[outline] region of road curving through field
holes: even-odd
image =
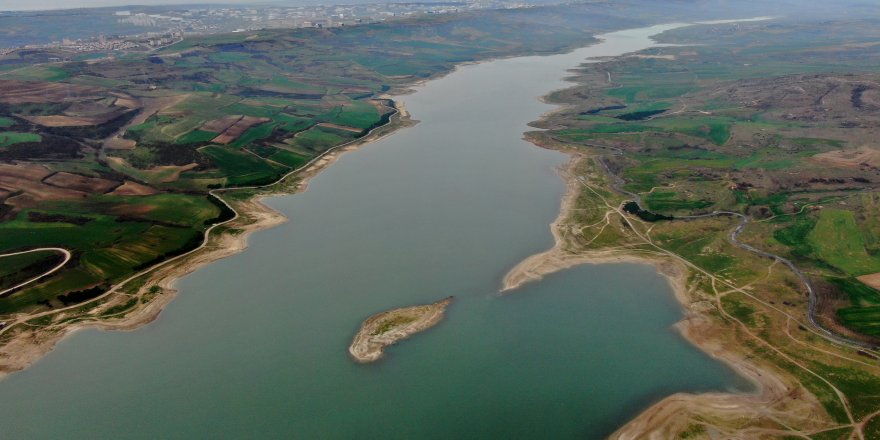
[[[2,291],[0,291],[0,298],[4,297],[23,287],[39,280],[60,270],[72,257],[71,252],[66,249],[57,247],[43,247],[19,252],[0,254],[0,258],[32,253],[49,251],[61,253],[64,257],[64,260],[51,269],[39,275]]]

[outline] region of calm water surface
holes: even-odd
[[[646,265],[583,266],[550,277],[503,298],[497,295],[502,276],[518,261],[553,244],[547,225],[556,217],[564,187],[555,170],[567,161],[564,155],[534,147],[520,139],[529,122],[551,108],[535,98],[565,85],[559,79],[589,56],[617,55],[651,46],[650,36],[670,27],[659,27],[608,34],[604,43],[558,56],[517,58],[468,66],[401,99],[420,124],[347,155],[313,180],[306,193],[269,199],[269,204],[291,218],[287,224],[253,235],[248,251],[212,265],[179,281],[180,294],[155,323],[135,332],[82,331],[69,338],[35,366],[0,383],[0,438],[294,438],[301,439],[596,438],[607,434],[653,402],[673,392],[748,388],[729,369],[698,352],[669,327],[682,316],[666,281]],[[390,308],[434,301],[450,295],[458,296],[441,325],[388,350],[387,358],[374,365],[356,365],[346,355],[349,341],[365,316]]]

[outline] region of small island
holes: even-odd
[[[382,357],[384,348],[410,336],[416,333],[429,329],[441,321],[447,307],[452,301],[454,297],[450,296],[440,301],[430,304],[398,308],[372,315],[364,321],[349,348],[349,352],[358,363],[373,363]]]

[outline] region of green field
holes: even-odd
[[[21,143],[39,142],[43,139],[40,135],[32,133],[4,132],[0,132],[0,148],[7,147],[11,145]]]
[[[353,133],[321,127],[314,127],[306,131],[300,133],[295,137],[287,141],[290,145],[299,149],[311,151],[315,153],[319,153],[331,148],[334,146],[349,140],[353,137]]]
[[[241,135],[241,136],[229,145],[236,148],[243,147],[260,140],[270,137],[277,125],[273,123],[264,123],[250,128]]]
[[[866,118],[866,113],[854,109],[855,90],[834,88],[853,81],[839,72],[848,72],[859,81],[872,81],[878,71],[868,48],[849,45],[853,41],[867,41],[869,26],[865,21],[855,28],[835,22],[812,28],[783,24],[781,33],[759,25],[715,35],[697,27],[686,27],[661,35],[665,42],[681,43],[708,40],[716,43],[645,51],[668,58],[627,58],[584,68],[574,89],[553,92],[551,99],[568,106],[546,122],[550,138],[604,155],[609,166],[622,178],[625,190],[639,193],[649,212],[681,216],[715,210],[732,210],[752,217],[750,245],[789,257],[814,277],[848,280],[847,284],[822,283],[824,293],[841,299],[827,317],[863,334],[878,335],[872,324],[880,321],[874,301],[863,299],[877,293],[854,278],[880,271],[880,203],[872,185],[876,178],[865,168],[837,166],[816,159],[825,153],[852,150],[870,141],[871,137],[862,129],[841,127],[839,121]],[[711,251],[720,244],[688,235],[668,238],[666,245],[703,267],[722,271],[732,263],[727,252]],[[806,101],[792,101],[786,91],[794,84],[828,102],[819,89],[838,95],[819,112]],[[814,31],[823,35],[822,40],[847,58],[814,51]],[[860,127],[880,123],[874,113]]]
[[[58,253],[51,251],[43,251],[11,256],[0,257],[0,290],[4,290],[43,273],[60,262],[62,257]]]
[[[695,210],[706,208],[712,206],[713,202],[705,200],[693,200],[680,198],[678,194],[674,192],[664,192],[656,191],[649,194],[645,197],[645,201],[650,210],[655,211]]]
[[[200,130],[195,130],[178,138],[175,142],[179,144],[191,144],[209,142],[213,139],[219,135],[219,133]]]
[[[852,212],[838,209],[824,209],[820,212],[818,221],[813,229],[807,236],[809,242],[818,257],[848,274],[854,276],[880,272],[880,257],[868,254],[865,247],[865,240],[856,222]]]
[[[290,151],[284,150],[279,150],[268,157],[271,159],[271,160],[282,163],[292,168],[298,168],[302,166],[309,161],[308,157]]]
[[[211,158],[214,165],[221,170],[228,186],[260,185],[270,183],[282,175],[287,169],[259,159],[253,155],[218,146],[210,146],[202,149],[201,152]]]
[[[355,128],[367,129],[372,127],[380,121],[380,115],[374,106],[367,103],[359,102],[352,102],[351,104],[340,107],[320,117],[322,121]]]

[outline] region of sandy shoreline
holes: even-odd
[[[660,255],[641,254],[626,250],[607,250],[589,251],[579,250],[564,238],[564,228],[572,214],[582,186],[573,170],[587,157],[576,152],[565,151],[572,157],[561,175],[566,183],[567,189],[562,201],[559,216],[550,226],[555,242],[551,249],[528,257],[513,268],[503,277],[501,294],[509,294],[525,284],[541,280],[545,276],[583,264],[637,263],[651,265],[668,280],[676,298],[685,312],[685,317],[675,325],[675,329],[689,342],[713,358],[726,364],[755,385],[755,391],[750,393],[676,393],[652,405],[609,437],[614,439],[671,438],[686,427],[691,415],[698,414],[703,417],[731,420],[756,417],[763,414],[767,406],[777,403],[795,394],[800,414],[816,417],[819,421],[826,416],[820,402],[791,379],[785,378],[738,351],[731,341],[722,337],[723,328],[717,327],[709,313],[713,306],[692,295],[688,279],[689,269],[679,261]]]

